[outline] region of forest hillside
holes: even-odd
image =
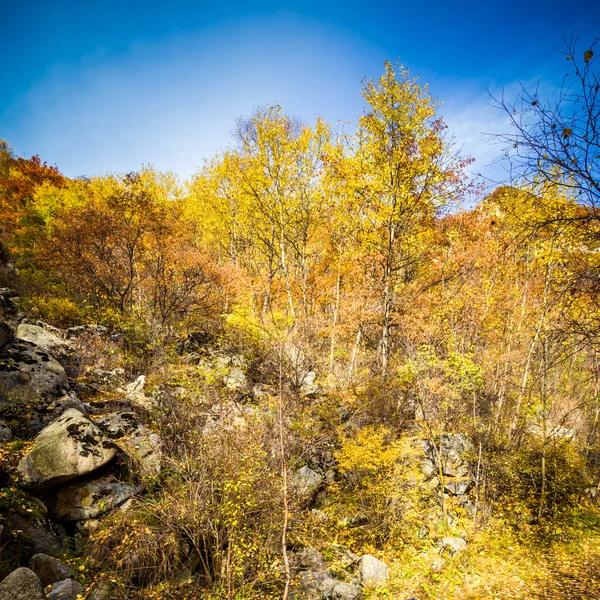
[[[271,105],[237,121],[232,146],[205,163],[187,182],[148,166],[131,173],[69,179],[38,157],[19,158],[5,141],[0,146],[0,575],[0,599],[231,599],[292,598],[383,599],[600,598],[600,356],[600,212],[599,72],[597,58],[591,49],[572,58],[576,87],[555,107],[525,94],[517,106],[502,106],[512,114],[514,128],[500,139],[521,178],[486,188],[470,175],[471,158],[460,155],[428,89],[398,64],[386,63],[381,78],[363,82],[364,109],[351,133],[320,120],[306,125]]]

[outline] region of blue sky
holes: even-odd
[[[462,150],[478,159],[473,169],[499,180],[503,175],[498,166],[486,167],[499,152],[482,133],[506,131],[504,115],[489,106],[488,91],[516,96],[519,81],[534,86],[539,80],[547,94],[554,94],[568,68],[559,52],[564,34],[577,33],[582,48],[600,34],[600,1],[560,1],[446,2],[330,1],[294,3],[261,1],[243,2],[88,0],[0,0],[0,37],[3,41],[3,55],[0,61],[0,138],[7,139],[19,156],[38,154],[70,176],[137,170],[144,163],[187,176],[230,142],[236,119],[265,104],[280,104],[286,112],[311,123],[318,114],[333,123],[347,121],[362,110],[361,80],[381,75],[384,61],[400,59],[444,103],[440,110]]]

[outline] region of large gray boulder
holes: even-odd
[[[49,354],[34,344],[17,339],[0,350],[0,394],[12,397],[23,397],[28,398],[38,396],[63,394],[69,387],[67,376],[63,367]]]
[[[20,461],[17,469],[22,487],[39,491],[47,489],[94,471],[106,464],[113,458],[116,452],[115,445],[88,419],[76,409],[70,409],[41,431],[35,440],[33,447]]]
[[[363,584],[376,587],[385,584],[389,577],[389,568],[385,563],[370,555],[362,555],[358,562],[360,577]]]
[[[56,558],[42,553],[34,555],[30,560],[28,565],[30,569],[38,576],[44,587],[71,577],[75,574],[72,569],[64,563]]]
[[[138,422],[136,415],[132,412],[124,412],[120,413],[112,413],[93,421],[120,449],[136,463],[142,476],[156,476],[160,473],[162,457],[162,441],[160,436]]]
[[[120,482],[114,476],[108,476],[97,478],[90,477],[74,481],[61,488],[56,494],[55,500],[51,509],[55,518],[64,521],[75,521],[87,519],[93,519],[112,510],[125,502],[141,491],[142,487]]]
[[[37,575],[29,569],[22,567],[17,569],[7,576],[0,584],[0,600],[46,600],[43,587]]]
[[[59,358],[69,354],[73,351],[73,347],[72,343],[60,337],[59,332],[56,328],[43,327],[43,326],[25,323],[22,323],[17,326],[16,337],[20,339],[34,344],[46,352]]]
[[[65,579],[67,580],[60,581],[53,584],[49,593],[47,600],[77,600],[78,596],[83,595],[84,588],[80,583],[71,579]]]

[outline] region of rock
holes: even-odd
[[[314,371],[309,371],[303,375],[300,385],[300,392],[302,396],[309,398],[313,398],[319,395],[322,391],[322,387],[315,383],[317,376]]]
[[[297,574],[296,581],[295,590],[292,595],[292,597],[304,600],[326,598],[337,582],[331,576],[327,571],[323,572],[303,571]]]
[[[466,454],[474,452],[473,444],[462,434],[442,434],[437,447],[429,440],[420,440],[418,443],[425,455],[421,463],[421,470],[427,479],[439,473],[439,467],[438,458],[441,460],[442,471],[445,476],[464,478],[470,476],[470,467],[467,460]],[[438,457],[438,449],[440,456]]]
[[[370,555],[363,555],[359,560],[359,569],[361,581],[366,585],[371,586],[379,586],[384,584],[389,578],[389,568],[385,563]]]
[[[439,572],[440,571],[445,567],[446,563],[445,558],[444,560],[441,556],[432,562],[430,566],[431,571],[435,572]]]
[[[247,427],[249,422],[256,418],[257,412],[254,407],[231,401],[214,404],[210,411],[203,429],[203,435],[214,433],[218,430],[223,430],[233,432],[243,432]]]
[[[292,553],[290,557],[290,563],[293,570],[300,571],[304,571],[325,572],[327,568],[324,558],[318,550],[312,547],[308,547],[296,552]]]
[[[58,358],[67,356],[73,352],[73,345],[68,341],[61,338],[58,333],[59,330],[51,331],[48,326],[42,326],[22,323],[17,326],[16,337],[20,339],[34,344],[46,352]]]
[[[5,536],[2,540],[3,544],[10,543],[11,538],[19,541],[17,551],[26,562],[34,554],[41,553],[52,555],[62,554],[66,548],[66,533],[61,526],[45,518],[36,518],[30,515],[25,516],[9,510],[3,515],[6,521]]]
[[[7,324],[3,322],[0,322],[0,349],[12,343],[14,339],[14,332],[12,328]]]
[[[292,479],[292,485],[297,492],[302,497],[310,497],[319,487],[323,481],[323,477],[311,469],[307,466],[304,466],[296,471]]]
[[[108,335],[109,331],[106,327],[101,325],[95,324],[87,324],[69,328],[65,331],[67,338],[71,339],[80,337],[83,335],[94,335],[98,336],[103,335]]]
[[[146,375],[140,375],[137,379],[127,385],[123,388],[126,398],[141,408],[148,411],[152,410],[155,406],[154,400],[146,395],[144,391],[146,383]]]
[[[29,569],[22,567],[15,570],[0,583],[0,600],[45,600],[45,596],[43,587],[37,575]]]
[[[138,422],[136,415],[132,411],[122,413],[112,413],[98,419],[94,422],[122,451],[139,464],[142,475],[149,476],[155,476],[160,473],[162,457],[162,441],[160,436]]]
[[[229,390],[236,391],[246,391],[248,388],[248,382],[245,374],[240,366],[233,366],[228,374],[223,379],[225,385]]]
[[[8,314],[13,315],[18,312],[18,307],[14,299],[19,299],[19,293],[9,288],[0,288],[0,312],[4,312]]]
[[[72,579],[67,579],[53,584],[46,600],[77,600],[77,597],[83,594],[84,589],[82,585]]]
[[[447,549],[452,555],[465,550],[467,546],[467,542],[463,538],[457,537],[444,537],[440,542],[440,546],[441,550]]]
[[[137,486],[127,483],[122,483],[112,476],[107,476],[96,478],[92,477],[87,478],[69,483],[58,491],[51,509],[55,518],[64,521],[77,521],[85,519],[93,519],[112,510],[125,502],[143,489],[142,486]]]
[[[16,339],[10,344],[0,350],[0,394],[9,394],[13,396],[33,397],[38,396],[63,394],[69,387],[67,376],[63,367],[50,355],[32,343]]]
[[[69,578],[74,575],[73,570],[61,561],[51,556],[41,553],[34,555],[30,560],[28,566],[39,578],[44,587]]]
[[[41,491],[94,471],[112,460],[116,452],[114,444],[103,435],[100,429],[76,409],[70,409],[41,431],[35,440],[33,448],[20,461],[17,469],[22,487]]]
[[[12,440],[13,434],[12,436],[12,431],[8,425],[3,421],[0,420],[0,443],[5,442],[9,442]]]
[[[444,489],[450,493],[456,496],[462,496],[466,494],[472,485],[473,481],[470,477],[466,479],[454,480],[449,480],[444,482]]]
[[[87,597],[87,600],[114,600],[116,596],[116,589],[114,584],[107,581],[103,581],[98,584],[91,592]]]
[[[87,416],[87,408],[77,397],[74,392],[69,392],[69,393],[53,401],[45,407],[46,413],[42,418],[42,422],[44,426],[55,420],[67,411],[72,408],[77,410]]]
[[[362,595],[359,588],[351,584],[334,580],[334,582],[331,588],[324,593],[323,598],[338,600],[358,600]]]

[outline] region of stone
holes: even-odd
[[[125,502],[141,491],[144,487],[121,482],[111,475],[97,478],[90,477],[72,482],[63,487],[57,492],[51,508],[53,514],[56,519],[64,521],[77,521],[87,519],[93,519],[112,510]]]
[[[70,409],[41,431],[36,438],[33,447],[19,462],[17,469],[22,487],[39,491],[51,488],[96,470],[109,462],[115,455],[116,449],[113,443],[88,419],[76,409]]]
[[[454,480],[446,480],[444,483],[444,489],[453,495],[458,496],[464,496],[468,491],[472,485],[473,481],[470,477],[466,479]]]
[[[21,567],[9,574],[0,584],[0,600],[46,600],[43,587],[38,577],[34,572],[27,568]]]
[[[327,598],[329,593],[334,587],[336,582],[327,571],[324,572],[302,571],[295,578],[295,591],[292,596],[293,597],[304,600],[317,600],[321,598]]]
[[[349,583],[334,580],[332,587],[326,591],[322,598],[325,598],[335,600],[357,600],[361,598],[361,592],[358,587]]]
[[[58,358],[67,356],[74,351],[72,343],[61,338],[58,334],[58,330],[52,331],[46,326],[42,326],[22,323],[17,326],[16,337],[20,339],[34,344],[46,352]]]
[[[0,349],[12,343],[14,339],[14,332],[12,328],[7,324],[3,322],[0,322]]]
[[[45,518],[28,514],[26,516],[13,511],[7,511],[4,515],[6,522],[6,532],[7,536],[3,543],[14,537],[20,541],[18,550],[23,560],[27,561],[34,554],[41,553],[52,555],[62,554],[66,549],[66,541],[67,537],[63,527]]]
[[[445,566],[446,565],[446,561],[442,557],[438,557],[431,563],[430,568],[432,572],[438,572],[442,570]]]
[[[302,571],[325,572],[327,568],[324,558],[318,550],[312,547],[308,547],[291,554],[290,559],[291,567],[297,571]]]
[[[15,300],[19,298],[19,293],[9,288],[0,288],[0,312],[4,312],[8,314],[13,315],[18,312],[18,306]]]
[[[246,391],[248,388],[248,383],[247,378],[245,374],[240,366],[233,366],[223,380],[225,385],[229,390],[236,391]]]
[[[470,477],[471,471],[466,455],[474,452],[474,448],[472,444],[463,434],[441,434],[437,447],[429,440],[419,440],[418,444],[422,450],[424,454],[421,464],[421,470],[424,476],[428,479],[438,474],[439,468],[439,461],[441,461],[442,471],[444,476],[463,478]]]
[[[440,543],[441,550],[448,550],[451,554],[455,554],[465,550],[467,546],[467,542],[463,538],[457,537],[443,537]]]
[[[126,398],[136,405],[143,409],[148,411],[152,410],[155,406],[154,400],[145,394],[146,376],[141,374],[136,380],[124,386],[123,390],[126,396]]]
[[[9,442],[13,439],[12,431],[8,425],[3,421],[0,420],[0,443],[5,442]]]
[[[321,484],[323,480],[323,477],[311,469],[307,466],[304,466],[296,471],[292,479],[292,485],[299,495],[304,498],[311,497]]]
[[[117,597],[115,591],[115,585],[107,581],[99,582],[87,597],[87,600],[114,600],[115,597]]]
[[[104,335],[108,335],[109,331],[106,327],[101,325],[95,324],[87,324],[69,328],[65,331],[67,338],[71,339],[80,337],[83,335],[93,335],[97,336]]]
[[[156,476],[160,473],[162,457],[162,440],[160,436],[138,422],[136,415],[132,412],[124,412],[120,413],[112,413],[93,421],[125,454],[138,463],[142,476]]]
[[[52,584],[72,577],[74,573],[72,569],[58,559],[43,553],[37,553],[29,561],[28,567],[38,576],[43,586],[45,587]]]
[[[361,581],[366,585],[376,587],[384,584],[389,578],[389,568],[384,562],[370,555],[364,555],[360,557],[358,564]]]
[[[46,600],[77,600],[77,596],[83,595],[84,588],[80,583],[71,579],[65,579],[67,580],[60,581],[53,584]]]
[[[300,385],[300,392],[302,396],[309,398],[314,398],[319,395],[322,391],[322,387],[315,383],[317,376],[314,371],[307,371],[302,378]]]
[[[0,394],[30,397],[34,396],[57,395],[66,392],[69,388],[67,376],[63,367],[49,354],[34,344],[16,339],[10,344],[0,350]]]

